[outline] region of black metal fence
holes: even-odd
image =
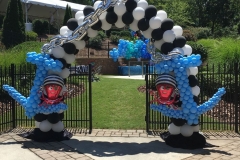
[[[239,133],[240,129],[240,93],[239,95],[240,88],[239,75],[240,71],[239,68],[240,64],[234,63],[236,64],[225,65],[227,64],[211,65],[203,66],[199,67],[199,71],[197,75],[198,80],[200,89],[201,89],[200,94],[198,97],[201,104],[205,102],[210,98],[217,92],[218,88],[225,87],[226,93],[222,98],[220,102],[211,110],[204,114],[200,116],[200,131],[230,131],[234,132]],[[150,103],[153,99],[149,92],[146,92],[146,127],[147,131],[160,131],[167,130],[168,126],[170,123],[170,119],[158,112],[150,109]],[[155,89],[155,80],[158,75],[156,74],[146,74],[146,90]],[[149,73],[149,71],[146,72]]]
[[[35,77],[35,65],[16,65],[12,64],[11,66],[7,67],[0,66],[0,129],[0,134],[7,131],[11,130],[15,128],[35,128],[35,122],[33,119],[29,119],[25,116],[25,112],[22,106],[21,106],[4,91],[2,87],[5,83],[6,84],[10,85],[20,92],[23,96],[28,97]],[[91,71],[91,66],[90,64],[88,72],[77,73],[76,71],[71,74],[66,80],[66,86],[69,92],[67,99],[64,101],[67,103],[68,107],[67,111],[64,112],[64,117],[63,122],[66,128],[76,128],[79,130],[84,131],[91,132],[92,128],[92,93],[91,80],[92,76]]]

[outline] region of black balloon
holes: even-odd
[[[58,59],[52,55],[54,54],[51,54],[50,57],[51,58],[55,60]]]
[[[123,23],[128,25],[132,23],[134,21],[134,17],[133,17],[132,13],[128,12],[125,12],[122,16],[122,21]]]
[[[64,119],[64,113],[63,112],[59,114],[59,117],[61,121]]]
[[[59,122],[60,118],[58,113],[52,113],[48,115],[47,119],[50,123],[55,124],[58,122]]]
[[[186,42],[186,38],[183,36],[177,36],[173,42],[174,47],[180,47],[181,48],[185,46]]]
[[[66,67],[66,68],[70,68],[71,66],[71,64],[67,64]]]
[[[91,28],[94,30],[100,30],[102,26],[102,21],[100,19],[98,22],[94,24]]]
[[[78,23],[77,19],[73,18],[72,18],[68,20],[67,23],[67,27],[72,31],[73,31],[78,27]]]
[[[172,124],[173,122],[175,126],[183,126],[187,121],[184,119],[179,119],[181,118],[177,119],[175,118],[171,118]]]
[[[146,31],[149,27],[149,20],[145,18],[141,18],[143,19],[139,20],[138,25],[139,30],[144,31]]]
[[[106,16],[106,20],[109,24],[113,24],[117,22],[118,18],[117,14],[116,13],[112,11],[113,12],[107,12]]]
[[[174,24],[174,23],[172,19],[167,18],[163,20],[161,26],[161,28],[163,31],[170,30],[173,28]]]
[[[68,54],[74,54],[76,50],[76,46],[72,43],[66,43],[63,45],[64,51]]]
[[[57,60],[59,60],[63,65],[62,69],[64,69],[65,68],[67,64],[66,60],[62,58],[58,58]]]
[[[47,115],[41,114],[43,113],[39,113],[35,115],[34,118],[35,121],[41,122],[47,119]]]
[[[162,53],[167,55],[170,51],[172,51],[174,47],[172,43],[164,42],[166,43],[163,43],[161,47],[161,51]]]
[[[151,34],[151,35],[154,40],[161,40],[163,37],[164,31],[159,28],[158,29],[154,29]]]
[[[129,0],[125,3],[126,9],[128,12],[132,12],[137,6],[137,2],[134,0]]]
[[[115,7],[111,6],[105,11],[109,12],[113,12],[114,10],[114,8]]]
[[[76,49],[74,55],[78,54],[79,50],[80,49]]]
[[[145,18],[150,20],[151,18],[157,15],[157,10],[155,6],[151,5],[149,5],[145,10]]]
[[[189,81],[189,85],[190,87],[194,87],[194,86],[198,85],[198,81],[196,77],[193,75],[189,75],[188,79]]]
[[[87,6],[83,9],[83,13],[85,17],[86,16],[95,11],[95,9],[91,6]]]
[[[199,105],[199,98],[197,96],[193,96],[193,97],[194,102],[198,103],[196,104]]]

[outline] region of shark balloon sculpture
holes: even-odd
[[[158,97],[155,97],[155,101],[157,101],[157,104],[151,104],[151,109],[156,110],[167,116],[171,118],[181,119],[185,119],[188,125],[199,124],[198,120],[200,115],[208,111],[214,107],[221,100],[221,96],[225,94],[225,88],[219,88],[217,92],[208,101],[198,106],[194,99],[201,91],[197,85],[197,80],[194,75],[188,75],[187,70],[188,72],[189,67],[191,69],[200,65],[201,64],[200,55],[196,55],[192,54],[191,56],[185,57],[180,54],[174,54],[174,56],[166,56],[162,58],[164,59],[155,65],[156,70],[159,75],[155,82],[158,93]],[[177,108],[174,104],[177,96],[182,103]]]

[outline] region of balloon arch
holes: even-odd
[[[62,26],[60,30],[60,34],[42,47],[42,53],[30,52],[27,55],[27,61],[37,66],[35,79],[29,97],[25,97],[9,85],[4,85],[4,89],[18,102],[24,107],[27,118],[34,117],[36,124],[36,128],[39,128],[39,132],[50,133],[48,132],[59,133],[63,133],[64,127],[62,122],[63,112],[67,110],[67,106],[64,102],[64,97],[68,91],[64,85],[64,79],[70,75],[69,67],[71,63],[75,61],[75,56],[79,51],[85,47],[85,42],[88,38],[97,36],[99,30],[109,30],[114,25],[120,29],[127,25],[133,31],[141,31],[145,38],[151,39],[145,45],[155,64],[155,69],[159,75],[156,81],[157,94],[155,103],[151,105],[151,109],[158,111],[172,119],[172,123],[168,127],[168,135],[162,135],[167,144],[174,147],[189,148],[199,148],[204,147],[206,142],[204,137],[199,132],[199,116],[212,108],[219,102],[221,97],[225,92],[225,88],[220,88],[216,94],[208,101],[198,106],[199,101],[198,97],[200,90],[196,76],[198,72],[198,66],[201,65],[201,56],[192,54],[192,50],[191,46],[187,45],[181,26],[175,25],[172,19],[168,18],[167,13],[163,10],[157,10],[155,6],[151,5],[145,0],[129,0],[125,1],[121,0],[109,0],[105,1],[96,1],[93,6],[86,6],[83,11],[79,11],[75,14],[75,18],[68,19],[67,26]],[[41,134],[34,136],[34,140],[41,140],[38,139]],[[145,44],[139,42],[140,47]],[[160,52],[155,52],[157,48]]]

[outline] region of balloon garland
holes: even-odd
[[[78,39],[54,47],[48,52],[39,53],[31,52],[27,54],[27,61],[37,66],[36,74],[33,85],[29,97],[24,97],[12,87],[8,85],[4,85],[4,89],[19,103],[24,107],[27,118],[35,117],[36,123],[36,127],[39,127],[42,132],[48,132],[51,130],[58,132],[63,131],[63,125],[60,120],[63,118],[63,111],[67,110],[67,105],[63,103],[62,97],[66,91],[60,80],[67,78],[70,74],[68,67],[71,63],[75,61],[75,54],[85,47],[85,41],[90,37],[95,37],[100,29],[105,30],[109,30],[114,25],[119,28],[123,28],[125,25],[129,25],[129,28],[134,31],[141,30],[145,38],[153,40],[147,43],[140,41],[132,42],[120,40],[118,48],[111,51],[110,55],[115,60],[120,56],[127,58],[149,57],[149,52],[155,63],[155,67],[159,76],[156,80],[156,84],[159,92],[157,97],[158,104],[152,104],[151,109],[158,111],[171,118],[173,123],[169,125],[170,138],[166,140],[171,141],[174,147],[173,135],[179,135],[180,133],[185,137],[190,137],[195,132],[199,132],[198,120],[198,116],[211,109],[219,102],[221,97],[225,92],[225,88],[220,88],[216,94],[208,101],[198,106],[198,96],[200,92],[197,81],[196,74],[199,72],[197,67],[201,64],[200,55],[192,55],[192,47],[186,44],[186,39],[182,35],[183,31],[181,27],[174,24],[173,20],[169,18],[164,10],[157,10],[155,6],[149,5],[146,0],[128,0],[126,1],[118,0],[116,4],[110,7],[104,12],[97,16],[98,21],[92,25],[86,27],[86,35]],[[69,19],[66,26],[60,27],[60,37],[70,37],[78,26],[83,24],[92,12],[97,12],[99,8],[103,5],[102,1],[96,1],[93,6],[86,6],[83,10],[76,13],[74,18]],[[161,97],[162,94],[169,93],[174,92],[174,102],[178,103],[172,109],[169,102],[171,96]],[[45,86],[45,82],[54,77],[59,80],[58,84],[51,83],[52,86]],[[50,91],[51,87],[56,88],[56,95],[49,95],[45,92]],[[169,76],[176,80],[176,88],[174,83],[169,84]],[[41,99],[46,103],[46,107],[41,106]],[[171,90],[164,93],[165,87],[169,87]],[[165,80],[159,82],[163,75]],[[155,52],[156,47],[161,53]],[[56,100],[50,99],[55,96]],[[172,56],[173,52],[178,54]],[[152,41],[153,45],[148,46]],[[57,94],[61,97],[56,97]],[[41,97],[45,95],[48,97]],[[175,93],[177,91],[180,93]]]

